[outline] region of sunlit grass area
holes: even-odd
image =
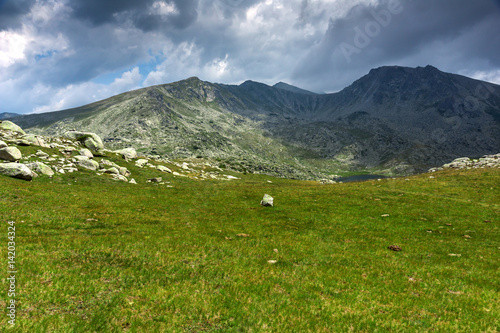
[[[0,176],[0,252],[7,277],[7,221],[16,221],[17,270],[17,318],[15,327],[8,325],[6,311],[1,317],[0,331],[11,332],[414,332],[498,332],[500,328],[500,229],[499,170],[450,171],[398,179],[332,185],[277,179],[261,175],[246,175],[235,181],[198,181],[172,176],[164,177],[173,188],[146,183],[146,179],[155,175],[153,171],[128,166],[139,185],[118,182],[86,172],[48,178],[38,178],[31,183]],[[261,207],[259,203],[265,193],[274,196],[275,207]],[[7,288],[7,283],[0,291],[0,306],[6,310]],[[398,252],[387,249],[393,244],[403,249]]]

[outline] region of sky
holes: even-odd
[[[247,80],[259,81],[271,85],[281,81],[316,92],[333,92],[341,90],[374,68],[391,65],[414,67],[432,65],[442,70],[500,84],[500,0],[107,0],[0,0],[0,111],[26,114],[54,111],[80,106],[134,89],[173,82],[196,76],[205,81],[229,84],[239,84]]]

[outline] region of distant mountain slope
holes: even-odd
[[[8,118],[12,118],[18,116],[20,116],[20,114],[4,112],[5,113],[0,113],[0,120],[6,119]]]
[[[367,170],[400,174],[418,172],[433,166],[438,166],[461,156],[479,156],[500,152],[500,86],[452,74],[444,73],[428,65],[424,68],[386,67],[375,69],[340,92],[332,94],[304,93],[280,84],[273,87],[249,80],[238,86],[209,83],[193,78],[169,84],[141,89],[78,108],[56,112],[18,117],[13,120],[33,132],[48,134],[58,134],[72,128],[84,129],[98,133],[108,145],[116,148],[131,145],[145,153],[181,157],[203,156],[223,159],[243,169],[273,173],[288,177],[311,178],[343,170]]]

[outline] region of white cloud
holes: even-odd
[[[31,9],[28,19],[32,22],[37,25],[43,25],[50,24],[52,20],[60,20],[64,17],[65,19],[70,10],[64,3],[52,0],[48,0],[46,1],[37,1]]]
[[[175,3],[170,3],[163,1],[157,1],[152,4],[150,11],[150,13],[154,14],[158,14],[162,16],[174,15],[179,13],[177,7],[176,9]]]
[[[62,32],[55,33],[45,32],[46,25],[54,24],[55,21],[59,22],[65,18],[64,14],[68,9],[61,4],[51,0],[43,3],[36,2],[31,11],[22,21],[22,26],[18,31],[8,30],[0,31],[0,67],[9,67],[17,64],[26,65],[31,64],[41,57],[46,57],[58,52],[68,51],[68,41]],[[2,77],[0,74],[0,81]]]
[[[9,67],[17,62],[26,60],[25,50],[30,41],[28,37],[22,34],[10,31],[0,31],[0,67]]]
[[[33,89],[32,94],[39,96],[47,95],[51,96],[49,100],[46,104],[37,106],[33,109],[32,113],[40,113],[61,110],[84,105],[95,101],[104,99],[121,93],[140,88],[143,77],[139,72],[139,68],[135,67],[130,71],[124,72],[121,77],[117,78],[109,85],[99,84],[91,82],[87,82],[75,85],[71,84],[63,88],[57,89],[47,87],[39,85]]]
[[[228,62],[228,56],[227,53],[224,59],[217,58],[215,59],[211,62],[205,65],[204,70],[205,75],[209,77],[211,81],[212,80],[218,80],[226,75],[227,73],[229,63]]]
[[[144,86],[148,86],[162,84],[189,77],[199,75],[200,61],[202,50],[192,42],[184,42],[177,46],[176,46],[171,43],[163,49],[162,54],[165,59],[163,62],[156,66],[155,70],[149,73],[144,82]]]
[[[471,74],[470,76],[478,80],[480,80],[493,83],[498,84],[500,85],[500,70],[494,70],[490,71],[478,71]]]

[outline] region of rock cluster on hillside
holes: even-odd
[[[481,158],[477,159],[472,159],[468,157],[457,158],[453,161],[438,168],[433,168],[428,171],[431,172],[441,171],[445,169],[468,169],[491,168],[500,168],[500,153],[493,155],[486,155]]]
[[[17,125],[9,121],[0,121],[0,174],[20,179],[29,180],[42,175],[49,177],[86,170],[92,171],[101,176],[108,176],[116,180],[136,184],[135,179],[130,179],[132,173],[126,168],[106,159],[106,155],[115,154],[122,157],[127,163],[135,159],[135,166],[142,168],[151,168],[160,173],[168,173],[174,176],[189,177],[196,179],[206,179],[229,180],[238,178],[220,173],[221,169],[206,162],[195,163],[191,162],[178,163],[156,157],[151,158],[139,157],[134,147],[115,151],[106,150],[100,137],[95,133],[70,130],[61,137],[50,137],[27,134]],[[55,150],[58,154],[50,154],[40,149],[34,154],[23,156],[20,150],[15,146],[33,146]],[[178,173],[170,168],[159,163],[166,163],[179,169]],[[205,169],[216,169],[217,171],[205,171]]]

